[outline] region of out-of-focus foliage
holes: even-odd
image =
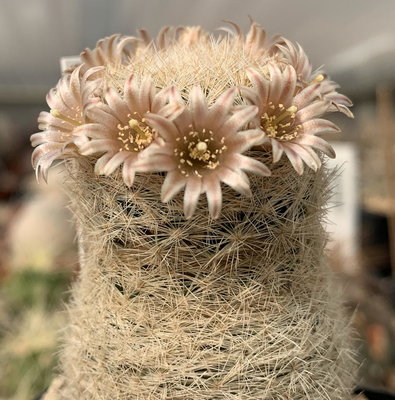
[[[64,315],[60,310],[70,277],[70,272],[45,272],[27,269],[13,273],[7,277],[0,287],[0,366],[0,400],[32,400],[48,386],[53,376],[58,342],[58,331],[64,324]]]

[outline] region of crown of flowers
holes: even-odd
[[[142,29],[139,37],[115,35],[100,40],[93,50],[87,49],[81,53],[81,64],[70,73],[63,76],[57,85],[46,97],[51,112],[41,112],[38,120],[41,131],[31,136],[32,145],[36,147],[31,158],[38,179],[47,179],[48,170],[55,160],[83,157],[95,157],[95,174],[110,175],[121,167],[124,183],[131,188],[136,173],[166,172],[161,192],[162,202],[168,202],[184,189],[184,212],[187,219],[193,215],[201,194],[206,193],[210,215],[215,219],[219,216],[222,204],[221,181],[246,197],[252,195],[247,172],[270,177],[270,168],[245,152],[252,149],[272,153],[273,163],[278,162],[284,153],[298,174],[304,174],[304,164],[315,171],[321,166],[321,159],[316,150],[334,158],[334,149],[319,135],[341,131],[336,125],[321,116],[329,112],[339,111],[350,117],[351,100],[336,91],[338,86],[319,70],[314,71],[302,47],[280,36],[267,41],[265,31],[253,20],[246,36],[235,23],[230,23],[232,28],[221,28],[225,32],[216,37],[207,33],[201,27],[164,27],[154,40]],[[158,75],[152,76],[149,71],[133,70],[133,61],[164,54],[175,48],[191,51],[205,47],[235,49],[243,61],[240,65],[239,84],[226,83],[221,93],[215,93],[209,84],[192,86],[164,85]],[[122,83],[110,84],[114,69],[122,72]]]

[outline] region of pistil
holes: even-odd
[[[322,82],[325,78],[323,74],[318,74],[313,80],[309,82],[309,85]]]
[[[128,124],[123,126],[120,124],[117,125],[118,130],[118,139],[124,144],[120,147],[119,151],[130,151],[137,152],[142,150],[146,148],[153,140],[153,133],[151,129],[148,125],[144,124],[144,118],[141,122],[135,119],[131,118],[128,122]]]
[[[60,113],[60,111],[56,109],[51,109],[50,112],[51,115],[62,120],[71,124],[75,126],[79,126],[82,125],[82,122],[76,119],[74,119],[64,115],[65,114]],[[82,118],[78,115],[78,110],[76,113],[76,118],[80,117],[79,119],[81,119]]]
[[[225,137],[221,139],[219,144],[215,142],[213,131],[204,129],[201,132],[192,130],[186,135],[176,139],[180,143],[178,147],[174,149],[174,155],[179,158],[178,168],[185,177],[189,177],[191,172],[192,173],[201,178],[204,169],[214,169],[218,167],[219,163],[218,157],[228,148],[224,144]]]
[[[287,108],[282,104],[276,105],[275,107],[271,101],[269,104],[268,111],[263,114],[261,118],[261,127],[266,133],[269,138],[275,138],[280,140],[287,141],[294,139],[300,132],[302,126],[298,125],[294,126],[294,122],[296,115],[297,107],[293,105]]]

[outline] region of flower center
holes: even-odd
[[[117,125],[118,130],[118,139],[122,144],[118,151],[123,151],[138,152],[145,149],[152,142],[154,137],[153,132],[149,126],[144,123],[144,117],[141,121],[131,118],[128,122],[128,124],[123,126],[120,124]]]
[[[279,104],[276,106],[270,101],[267,110],[261,117],[261,128],[269,138],[274,138],[283,141],[290,141],[298,136],[302,129],[301,125],[295,125],[295,119],[297,108],[298,107],[292,106],[286,109],[283,104]]]
[[[72,115],[72,117],[64,115],[65,114],[60,113],[60,111],[56,109],[52,109],[50,110],[50,114],[55,117],[62,120],[62,123],[67,122],[75,126],[79,126],[83,124],[82,118],[82,114],[79,106],[76,107],[73,107],[71,110],[76,113],[74,114],[76,115]]]
[[[178,137],[176,140],[179,144],[174,150],[174,154],[178,159],[178,168],[185,177],[188,177],[192,174],[202,178],[202,173],[208,170],[215,170],[220,164],[220,156],[228,148],[224,144],[225,140],[224,136],[218,141],[212,130],[203,129],[200,131],[192,130],[182,137]],[[193,128],[191,124],[189,128]]]

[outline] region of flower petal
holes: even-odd
[[[222,21],[229,24],[233,27],[235,31],[234,33],[231,29],[229,33],[232,35],[233,35],[236,33],[239,39],[244,40],[244,35],[239,25],[234,22],[230,20],[224,20]],[[223,29],[225,28],[221,28],[219,29]]]
[[[185,102],[182,97],[180,93],[177,89],[173,87],[171,91],[170,89],[169,96],[169,103],[176,104],[180,105],[181,106],[183,111],[179,113],[176,117],[172,117],[169,119],[175,119],[175,121],[174,121],[180,132],[184,130],[186,127],[192,123],[192,116],[189,108],[185,108]]]
[[[222,206],[222,192],[221,188],[220,181],[215,173],[213,173],[208,176],[204,178],[204,190],[206,194],[208,204],[209,212],[212,218],[217,219],[220,214]]]
[[[152,41],[151,37],[148,32],[144,29],[139,29],[137,30],[140,35],[146,46],[150,45]]]
[[[41,158],[39,160],[37,164],[35,169],[36,175],[36,179],[38,182],[43,181],[47,184],[48,175],[48,171],[54,161],[59,160],[62,158],[62,153],[59,151],[53,151],[55,152],[50,152],[46,154]]]
[[[269,93],[269,86],[270,82],[261,74],[256,70],[252,68],[247,68],[246,72],[247,76],[251,82],[256,88],[259,96],[260,101],[262,104],[266,104],[267,102],[268,97]]]
[[[170,89],[168,94],[169,96],[169,101],[171,102],[178,103],[182,105],[185,105],[185,102],[181,95],[181,93],[177,90],[175,86],[173,86],[168,89]]]
[[[333,148],[323,139],[319,137],[311,135],[301,135],[294,139],[294,143],[295,143],[306,146],[306,145],[314,148],[321,151],[329,157],[331,158],[335,158],[336,154]]]
[[[284,151],[284,149],[280,141],[279,141],[275,139],[271,139],[272,150],[273,156],[273,163],[275,163],[279,161]]]
[[[73,107],[76,100],[80,99],[81,89],[81,76],[82,65],[79,65],[78,67],[74,69],[70,76],[69,85],[69,91],[72,96],[72,103],[71,107]]]
[[[110,175],[111,174],[123,163],[128,159],[131,161],[136,159],[137,155],[134,153],[129,152],[125,151],[121,151],[114,154],[113,156],[102,169],[102,173],[106,175]]]
[[[270,74],[269,98],[274,105],[276,105],[279,103],[280,97],[283,90],[284,83],[285,83],[282,76],[281,71],[277,65],[273,63],[269,63],[267,67]]]
[[[328,111],[334,112],[338,111],[344,114],[348,117],[350,118],[354,118],[354,116],[352,112],[344,105],[335,103],[333,103],[329,106]]]
[[[105,94],[105,99],[110,108],[113,110],[115,115],[121,115],[125,118],[122,118],[122,123],[126,123],[127,121],[127,116],[130,112],[130,111],[127,105],[120,96],[117,91],[113,88],[108,88]]]
[[[126,55],[126,59],[127,61],[127,56],[132,54],[131,48],[133,51],[140,41],[140,39],[133,36],[126,36],[120,40],[117,46],[117,50],[119,55],[119,58],[121,62],[123,61],[121,57],[124,53]]]
[[[327,99],[334,103],[343,105],[349,107],[351,107],[353,104],[351,100],[346,96],[337,92],[331,92],[333,93],[326,94],[324,95],[326,99]]]
[[[133,185],[135,176],[134,160],[135,159],[131,158],[126,160],[124,164],[123,163],[122,174],[123,180],[126,186],[130,187]]]
[[[54,88],[50,89],[46,96],[46,101],[50,108],[52,109],[56,109],[62,112],[66,109],[67,109],[60,96],[58,96],[57,91],[58,93],[57,88]]]
[[[225,144],[235,152],[242,153],[250,149],[251,147],[260,145],[265,141],[266,137],[263,131],[259,129],[250,129],[252,130],[241,131],[234,134],[230,137],[228,137]]]
[[[139,109],[140,113],[143,114],[151,111],[151,103],[154,96],[154,88],[152,82],[152,78],[149,76],[145,76],[142,80],[140,84],[140,88],[138,97]]]
[[[316,101],[302,109],[297,111],[296,115],[296,119],[297,121],[302,123],[311,119],[315,117],[321,116],[323,114],[328,110],[329,104],[327,101]]]
[[[80,146],[79,152],[83,155],[90,155],[103,152],[117,152],[119,149],[119,145],[116,140],[106,139],[96,139],[98,140],[93,140]]]
[[[320,84],[318,83],[316,84],[310,85],[305,88],[295,96],[291,104],[295,106],[299,109],[298,110],[302,109],[313,102],[314,100],[320,96]]]
[[[284,146],[286,154],[287,153],[287,149],[290,149],[296,153],[306,164],[309,168],[315,171],[320,167],[321,163],[318,158],[318,163],[317,160],[317,156],[315,157],[308,151],[302,146],[297,145],[299,144],[292,143],[288,143],[284,144]]]
[[[190,104],[191,110],[195,128],[198,130],[205,128],[206,121],[208,113],[208,109],[206,99],[204,93],[200,87],[194,86],[189,94]]]
[[[219,96],[215,103],[210,107],[208,114],[208,119],[207,124],[212,130],[216,130],[220,126],[221,126],[230,112],[231,108],[232,108],[237,89],[234,87],[229,89],[228,89],[223,93]]]
[[[340,128],[332,122],[325,119],[313,119],[307,121],[302,124],[301,123],[302,128],[302,132],[305,134],[313,135],[327,133],[336,133],[340,132]]]
[[[290,65],[286,66],[283,72],[283,78],[282,76],[283,82],[282,92],[280,95],[279,101],[283,104],[287,105],[291,103],[295,93],[297,77],[295,69],[291,66]]]
[[[186,179],[176,170],[173,170],[168,172],[164,181],[161,188],[161,201],[166,203],[175,197],[184,187],[186,183]]]
[[[176,164],[173,158],[167,154],[162,154],[159,153],[155,154],[149,154],[151,156],[139,157],[135,164],[136,171],[141,172],[151,172],[170,171],[176,168]]]
[[[251,157],[235,153],[237,154],[232,154],[230,158],[229,157],[228,167],[232,169],[232,165],[237,165],[237,167],[243,170],[247,171],[263,176],[270,176],[271,172],[267,166],[261,162]]]
[[[190,219],[192,216],[196,208],[201,192],[202,186],[202,182],[201,178],[196,177],[192,177],[187,180],[184,196],[184,213],[186,219]]]
[[[33,168],[36,169],[40,159],[48,154],[57,152],[61,155],[61,149],[65,146],[61,143],[46,143],[44,144],[43,144],[38,147],[33,151],[31,159]]]
[[[243,86],[242,88],[241,86],[241,93],[244,99],[245,99],[253,105],[257,105],[258,106],[260,111],[261,111],[262,107],[260,98],[257,92],[257,91],[252,88]]]
[[[64,143],[46,143],[39,146],[33,151],[32,158],[32,165],[36,172],[36,179],[39,181],[43,180],[47,183],[47,178],[48,170],[54,161],[63,159],[71,157],[75,155],[74,148],[70,149],[66,149]]]
[[[183,112],[173,121],[179,132],[183,132],[191,127],[193,127],[193,122],[192,113],[189,107],[185,108]]]
[[[111,110],[108,106],[104,104],[100,104],[95,107],[90,108],[87,111],[87,115],[93,122],[98,123],[103,125],[110,130],[114,130],[121,121],[111,114]]]
[[[320,158],[315,151],[311,147],[307,146],[299,145],[306,151],[307,151],[314,160],[317,166],[317,170],[318,169],[321,167],[322,163]]]
[[[70,75],[65,75],[67,76],[62,77],[59,82],[57,86],[57,94],[62,100],[64,105],[68,110],[72,110],[76,102],[76,100],[75,93],[70,91],[70,79],[71,79]],[[76,70],[74,70],[72,74],[75,74]],[[77,97],[78,99],[78,95],[77,93]]]
[[[57,128],[62,131],[70,131],[74,129],[76,125],[74,125],[69,122],[54,116],[50,113],[46,112],[40,112],[38,119],[38,125],[39,129],[44,130],[49,128],[50,127]]]
[[[241,171],[235,171],[227,167],[223,167],[218,173],[220,180],[229,186],[236,191],[247,197],[251,197],[252,195],[250,188],[249,181],[246,175]]]
[[[161,110],[166,104],[168,100],[170,88],[163,88],[154,96],[152,101],[151,108],[151,112],[157,113],[161,113],[158,111]]]
[[[175,124],[171,121],[163,117],[163,116],[151,113],[147,113],[144,117],[146,121],[151,127],[157,131],[157,133],[167,141],[175,140],[179,133],[177,128]]]
[[[94,171],[96,175],[99,175],[104,174],[103,170],[108,162],[114,155],[114,153],[107,153],[98,158],[98,159],[95,164]]]
[[[284,151],[291,163],[293,167],[299,175],[303,175],[304,169],[303,162],[298,153],[291,147],[290,146],[286,147],[284,145]]]
[[[84,136],[73,136],[71,140],[69,141],[71,142],[77,146],[77,148],[79,148],[86,143],[87,143],[91,140]]]
[[[162,28],[159,33],[156,40],[156,48],[159,49],[164,49],[168,46],[169,38],[170,35],[169,34],[173,29],[173,28],[169,26],[166,26]]]
[[[35,147],[41,144],[54,142],[59,143],[65,143],[65,142],[70,140],[72,135],[66,132],[60,132],[56,130],[44,130],[46,131],[36,133],[31,135],[30,138],[31,143],[33,147]]]
[[[227,119],[225,123],[219,128],[218,135],[225,137],[232,135],[238,131],[252,120],[256,115],[258,111],[258,107],[254,106],[246,106],[239,111],[236,111],[231,117]]]
[[[99,40],[96,44],[95,48],[92,51],[88,48],[83,51],[80,55],[81,60],[84,64],[84,68],[89,68],[93,66],[102,66],[108,63],[121,63],[124,61],[123,58],[127,45],[131,44],[135,45],[140,39],[133,37],[128,36],[122,38],[121,34],[116,34]]]
[[[249,31],[246,36],[245,43],[245,47],[247,51],[252,53],[256,53],[260,51],[262,52],[264,49],[265,42],[266,38],[266,31],[261,27],[254,21],[252,21],[251,24]]]
[[[154,97],[151,106],[151,112],[156,113],[163,115],[160,111],[162,108],[166,106],[167,102],[170,104],[178,104],[184,106],[185,104],[175,86],[165,88],[161,89]]]
[[[105,126],[97,123],[88,123],[90,124],[85,124],[78,127],[73,131],[73,135],[76,136],[83,136],[87,137],[91,139],[114,139],[114,131],[110,130]]]
[[[162,116],[167,119],[171,120],[171,121],[175,119],[184,111],[185,107],[185,106],[179,104],[169,103],[158,111],[158,114]]]
[[[126,101],[129,109],[132,113],[135,112],[141,115],[148,110],[143,111],[139,103],[139,90],[136,76],[132,73],[126,81],[124,87],[124,98]]]

